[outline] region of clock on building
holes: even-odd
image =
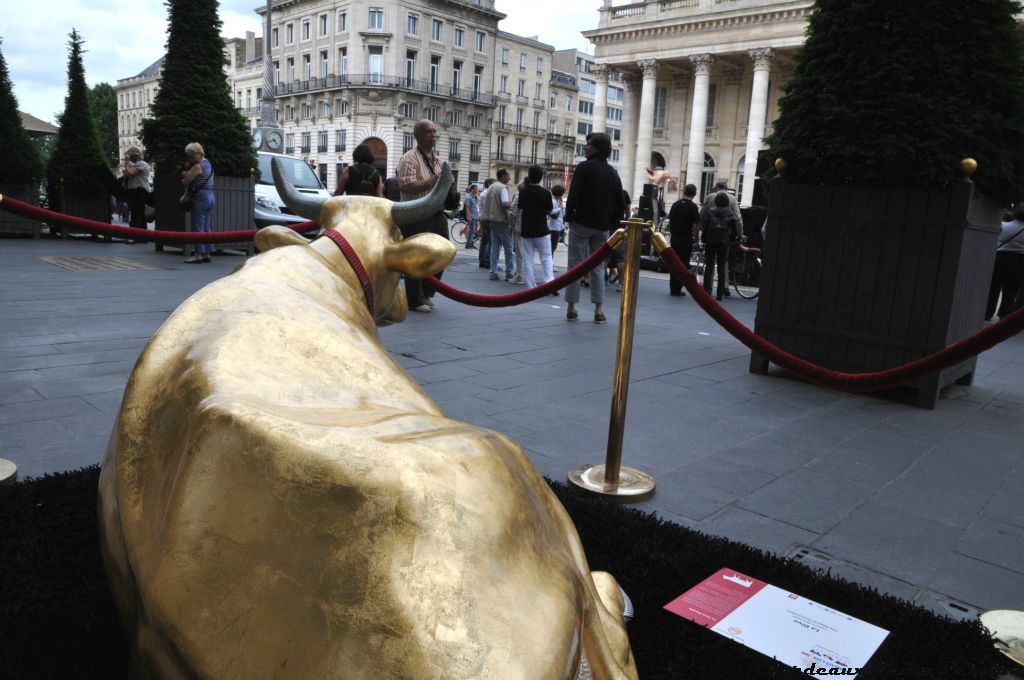
[[[281,150],[283,140],[280,131],[273,130],[266,133],[266,144],[269,149],[276,152]]]
[[[255,149],[259,149],[262,145],[263,141],[263,137],[262,130],[258,129],[254,129],[252,133],[252,145]]]

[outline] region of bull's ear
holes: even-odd
[[[455,246],[448,240],[436,234],[428,233],[421,233],[385,247],[383,262],[387,271],[398,272],[410,277],[418,279],[428,278],[440,271],[450,263],[456,254]]]
[[[272,225],[259,230],[255,237],[255,245],[261,252],[265,252],[281,246],[292,245],[307,245],[311,242],[290,228],[278,225]]]

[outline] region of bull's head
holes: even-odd
[[[276,158],[272,162],[272,170],[277,191],[287,206],[296,214],[318,222],[326,228],[340,231],[352,245],[368,274],[374,291],[375,307],[373,314],[376,323],[399,322],[407,316],[407,301],[399,284],[401,275],[418,279],[427,278],[439,272],[454,258],[455,248],[448,239],[433,233],[421,233],[403,239],[400,227],[431,218],[441,211],[453,181],[449,166],[445,162],[431,193],[418,199],[395,203],[385,199],[367,196],[339,196],[324,200],[307,196],[297,191],[284,174]],[[285,245],[307,245],[338,265],[339,270],[351,271],[336,246],[327,239],[320,239],[312,243],[287,227],[274,226],[260,230],[256,237],[256,246],[262,251]]]

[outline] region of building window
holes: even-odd
[[[406,81],[405,83],[406,87],[412,87],[415,77],[417,52],[408,49],[406,56],[406,71],[405,75]]]
[[[497,139],[496,154],[497,160],[504,160],[505,136],[498,136]]]
[[[654,120],[653,127],[656,129],[663,129],[665,126],[667,102],[667,87],[656,87],[655,93]],[[710,99],[709,99],[709,114],[711,110]],[[711,119],[709,115],[709,125]]]
[[[523,131],[523,121],[524,113],[523,109],[517,109],[516,116],[516,131]]]
[[[508,92],[507,85],[508,79],[508,75],[500,75],[500,87],[499,92],[506,93]]]
[[[311,79],[312,75],[311,55],[307,54],[303,54],[303,79],[307,81]]]
[[[523,157],[522,152],[522,139],[514,139],[514,160],[518,162],[522,161]]]
[[[461,61],[453,61],[452,82],[452,92],[453,96],[461,86],[461,75],[463,64]]]
[[[438,118],[439,108],[435,106],[426,107],[424,111],[425,118],[433,122],[438,122]]]
[[[338,50],[338,59],[337,68],[339,76],[347,76],[348,67],[347,60],[347,47],[340,47]]]
[[[596,93],[596,82],[583,78],[579,79],[579,87],[581,92],[592,95]]]
[[[535,83],[535,91],[534,98],[538,100],[542,100],[542,83]]]
[[[304,132],[301,136],[301,153],[309,153],[311,149],[311,132]]]
[[[706,127],[714,127],[716,124],[716,112],[717,90],[717,84],[713,83],[709,84],[708,93]],[[656,100],[656,112],[657,110],[657,98]]]
[[[525,87],[526,81],[520,78],[518,85],[517,96],[525,96]]]
[[[556,108],[557,106],[557,95],[553,93],[550,96],[550,100],[549,104],[552,109]]]
[[[544,70],[544,60],[542,57],[538,57],[536,63],[536,72],[538,75],[542,75]]]
[[[302,40],[306,41],[311,38],[311,22],[308,18],[302,21]]]
[[[593,125],[591,123],[581,122],[583,121],[577,123],[577,133],[580,135],[587,135],[591,133],[593,129]]]
[[[483,53],[485,45],[485,33],[477,31],[476,38],[475,51],[479,53]]]
[[[347,131],[343,129],[339,129],[336,134],[336,139],[335,152],[342,152],[346,150],[347,146]]]
[[[470,142],[470,162],[478,162],[481,160],[480,153],[480,149],[481,145],[480,142]]]
[[[313,118],[313,106],[307,102],[302,105],[302,118]],[[303,146],[309,146],[308,143]]]
[[[369,19],[368,28],[372,30],[382,30],[384,22],[384,10],[381,8],[369,8]]]
[[[462,111],[458,110],[453,110],[449,112],[448,116],[449,124],[459,126],[462,124]]]
[[[498,109],[498,126],[504,126],[506,117],[506,112],[507,106],[499,106]]]
[[[407,24],[406,33],[409,35],[418,35],[418,16],[414,14],[409,14],[407,20]]]
[[[566,95],[566,112],[573,112],[573,95]]]
[[[328,151],[328,131],[320,131],[318,135],[318,147],[317,149],[319,153],[323,153]],[[326,108],[326,103],[324,103],[324,104]]]
[[[621,137],[621,130],[618,128],[609,128],[607,131],[609,135],[613,141],[620,141]]]
[[[403,116],[410,118],[417,118],[418,110],[418,104],[414,102],[408,102],[403,105],[402,111],[404,111]]]
[[[440,42],[442,39],[442,28],[443,22],[437,19],[433,19],[431,29],[431,40],[433,41]]]
[[[526,71],[526,67],[527,55],[521,52],[519,62],[519,69],[522,73]]]
[[[337,15],[337,32],[347,32],[347,10],[340,10]]]
[[[541,132],[541,124],[540,120],[541,118],[541,114],[539,111],[535,111],[533,115],[533,128],[534,132]]]
[[[295,63],[293,57],[289,57],[287,60],[287,77],[289,82],[295,81]]]
[[[579,113],[587,115],[593,115],[594,107],[594,103],[589,101],[579,100]]]
[[[473,93],[472,91],[473,100],[479,98],[481,90],[484,71],[482,66],[474,66]]]
[[[320,52],[320,70],[319,77],[322,79],[326,79],[328,75],[328,63],[329,65],[328,52],[324,50]]]
[[[622,121],[622,109],[609,107],[607,110],[608,112],[608,120],[613,121]]]
[[[581,157],[585,155],[585,151],[584,144],[576,144],[576,155],[577,157]]]
[[[320,117],[330,117],[330,107],[329,102],[325,101],[320,101]],[[324,141],[322,145],[326,146],[326,141]]]
[[[368,49],[368,67],[369,83],[380,84],[382,77],[383,48],[380,46],[370,46]]]
[[[611,153],[611,161],[614,162],[618,162],[619,160],[619,150],[617,149],[613,149]]]
[[[290,23],[286,25],[285,29],[286,37],[286,44],[294,44],[294,25]]]
[[[415,140],[412,133],[403,133],[403,153],[410,151],[414,148],[415,144]]]
[[[482,123],[482,114],[475,114],[468,116],[469,127],[479,129]]]
[[[292,132],[285,135],[285,141],[286,153],[290,154],[295,152],[295,136]]]
[[[433,92],[437,91],[440,82],[439,73],[441,62],[441,56],[431,56],[429,75],[429,89]]]
[[[509,65],[509,51],[507,48],[503,48],[502,51],[501,61],[502,65]]]
[[[464,37],[464,29],[460,28],[454,28],[454,46],[459,47],[463,47]]]
[[[323,14],[318,17],[319,23],[319,36],[326,36],[328,31],[328,19],[327,14]]]
[[[615,101],[620,102],[624,101],[624,92],[622,88],[615,87],[613,86],[609,86],[608,91],[608,99],[611,101]]]
[[[272,47],[279,47],[279,28],[272,28]]]
[[[459,145],[459,140],[451,139],[449,142],[449,159],[454,160],[460,160]]]

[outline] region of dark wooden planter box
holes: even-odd
[[[104,193],[96,194],[78,194],[61,186],[59,190],[59,213],[108,224],[111,224],[111,212],[112,208],[109,195]],[[67,228],[56,225],[50,225],[51,234],[59,230],[61,238],[65,238],[70,234],[93,234],[87,231],[73,228]],[[110,236],[98,236],[105,240],[111,240]]]
[[[763,271],[754,332],[790,353],[833,370],[856,372],[884,370],[917,359],[977,332],[981,328],[1000,226],[1000,204],[975,190],[971,181],[957,181],[947,190],[813,186],[792,184],[777,178],[771,188]],[[918,406],[934,408],[941,388],[954,382],[970,385],[977,359],[972,359],[915,382]],[[769,362],[755,352],[751,358],[751,372],[765,372]]]
[[[6,234],[28,236],[39,239],[42,227],[42,223],[4,210],[0,210],[0,234]],[[36,205],[37,198],[35,189],[31,186],[20,185],[22,186],[0,186],[0,193],[28,204]]]
[[[251,177],[232,177],[215,175],[214,182],[215,205],[213,215],[213,232],[219,232],[255,229],[255,180]],[[180,182],[180,175],[156,173],[153,184],[155,193],[155,222],[157,230],[178,231],[192,231],[190,214],[179,209],[177,202],[184,190]],[[253,242],[249,240],[235,243],[214,244],[215,249],[241,250],[251,255],[253,251]],[[156,243],[156,250],[161,251],[163,246]]]

